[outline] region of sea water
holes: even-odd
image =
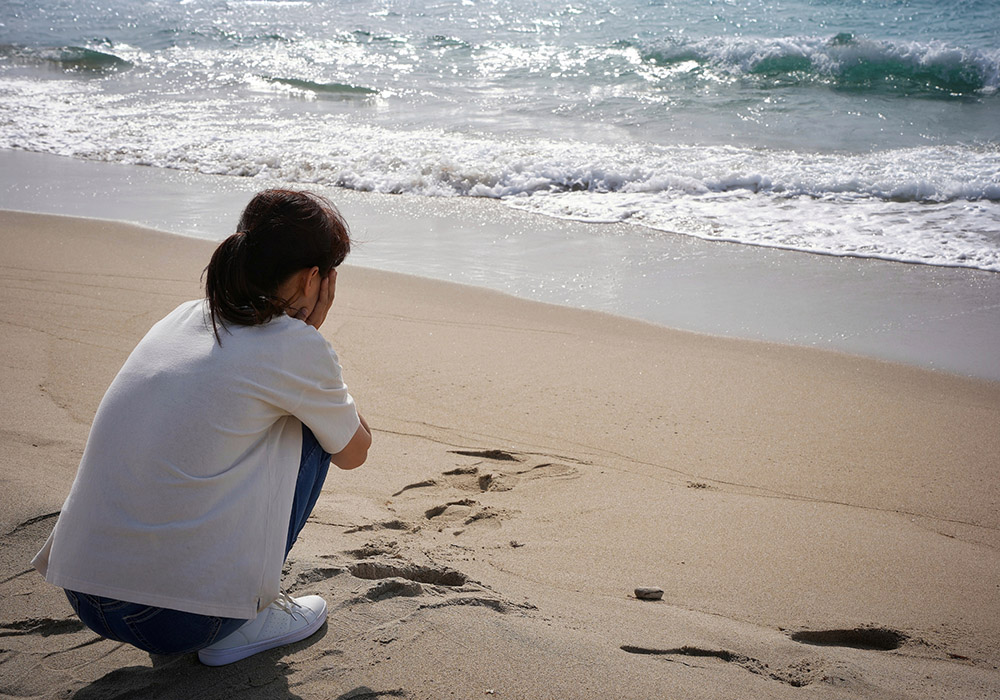
[[[1000,9],[993,0],[363,0],[5,0],[0,6],[0,148],[265,180],[434,197],[490,197],[518,209],[598,224],[626,222],[650,231],[828,254],[1000,271]]]

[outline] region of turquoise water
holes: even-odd
[[[1000,21],[995,2],[808,0],[781,2],[498,1],[390,2],[163,0],[8,0],[0,10],[0,147],[243,177],[262,177],[383,192],[498,198],[513,207],[583,221],[634,223],[654,230],[739,243],[1000,271]]]

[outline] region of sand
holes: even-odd
[[[328,622],[315,637],[223,668],[201,667],[193,655],[157,658],[96,636],[78,624],[64,598],[27,565],[48,534],[72,480],[96,406],[118,368],[148,327],[181,301],[199,296],[199,275],[214,244],[108,222],[0,212],[3,405],[0,459],[0,697],[276,698],[1000,698],[1000,384],[824,351],[687,333],[602,314],[529,302],[484,290],[345,265],[339,277],[337,300],[323,331],[340,353],[347,381],[375,432],[369,463],[357,471],[331,474],[316,510],[286,565],[285,590],[324,594],[331,608]],[[637,585],[663,588],[659,602],[635,599]]]

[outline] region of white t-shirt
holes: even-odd
[[[75,591],[200,614],[250,619],[278,596],[292,500],[301,454],[301,423],[309,427],[327,453],[337,453],[347,446],[360,424],[354,402],[343,382],[338,357],[322,335],[304,322],[282,315],[263,325],[220,327],[221,346],[216,340],[204,299],[183,303],[150,330],[126,361],[99,406],[73,486],[50,537],[32,563],[53,584]]]

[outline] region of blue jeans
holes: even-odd
[[[127,643],[152,654],[168,654],[192,652],[206,647],[230,634],[244,624],[247,620],[203,615],[139,604],[66,590],[67,597],[74,610],[85,625],[102,637]],[[331,455],[323,450],[310,429],[302,425],[302,452],[289,523],[286,547],[286,557],[306,522],[318,499],[329,468]]]

